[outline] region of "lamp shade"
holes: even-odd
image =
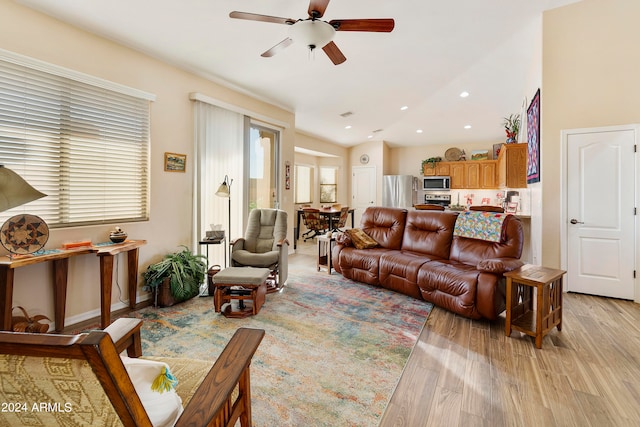
[[[46,196],[46,194],[42,193],[34,188],[29,184],[19,175],[13,171],[1,165],[0,166],[0,211],[4,211]]]
[[[230,185],[231,185],[228,179],[228,176],[225,176],[223,183],[221,184],[215,194],[216,196],[223,197],[230,197]]]
[[[335,33],[334,27],[325,22],[317,20],[302,20],[304,21],[299,21],[292,25],[289,30],[290,36],[295,42],[303,44],[312,50],[316,48],[322,48],[331,41]]]

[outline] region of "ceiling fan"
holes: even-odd
[[[395,24],[393,19],[342,19],[327,21],[320,20],[324,14],[330,0],[310,0],[308,11],[309,19],[294,19],[234,11],[228,15],[232,18],[290,25],[290,36],[263,53],[261,57],[270,57],[295,42],[304,43],[311,51],[320,46],[334,64],[338,65],[346,61],[346,57],[332,40],[336,31],[386,32],[391,32]]]

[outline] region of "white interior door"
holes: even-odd
[[[567,159],[567,270],[567,289],[576,292],[626,299],[634,299],[635,253],[635,134],[635,129],[607,131],[570,131],[565,134]]]
[[[355,209],[354,214],[354,223],[355,227],[359,226],[362,214],[367,207],[375,205],[377,188],[376,185],[376,170],[375,166],[356,166],[352,168],[352,204]]]

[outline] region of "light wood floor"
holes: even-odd
[[[542,349],[536,349],[532,338],[514,331],[509,339],[504,334],[504,316],[495,322],[472,321],[436,307],[429,317],[379,426],[577,426],[640,426],[640,305],[630,302],[576,294],[563,294],[563,325],[561,333],[555,329],[544,338]]]
[[[514,331],[509,339],[504,335],[504,316],[494,322],[469,320],[436,307],[425,324],[380,424],[381,427],[458,426],[640,426],[640,305],[631,302],[576,294],[563,294],[563,329],[560,333],[555,329],[544,338],[542,349],[536,349],[532,338]],[[297,254],[290,257],[290,262],[315,268],[315,245],[310,242],[298,246]]]

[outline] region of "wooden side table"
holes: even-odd
[[[331,274],[332,265],[331,252],[335,238],[333,237],[317,236],[318,253],[317,264],[317,271],[320,271],[321,268],[326,268],[328,274]]]
[[[542,340],[545,335],[556,326],[559,332],[562,328],[562,306],[563,276],[567,271],[533,265],[524,265],[518,269],[505,273],[506,281],[506,319],[505,330],[506,336],[510,336],[512,329],[519,331],[535,338],[536,348],[540,349],[542,345]],[[536,289],[535,302],[533,292],[534,287]]]

